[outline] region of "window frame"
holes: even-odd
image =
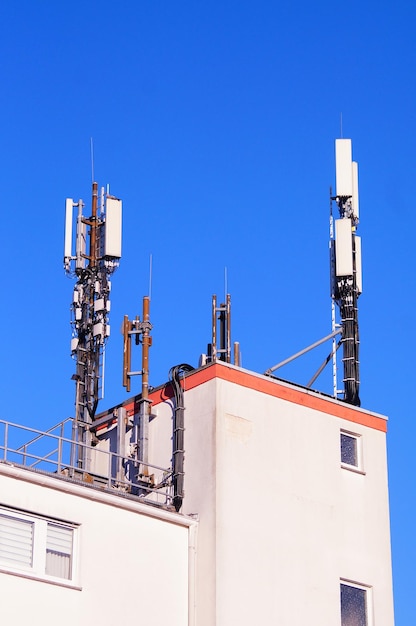
[[[340,602],[340,622],[341,626],[342,626],[341,599],[341,585],[347,586],[353,588],[359,589],[365,591],[365,595],[366,617],[366,626],[374,626],[373,598],[373,588],[369,585],[368,585],[347,579],[342,579],[341,577],[339,586]]]
[[[363,446],[362,442],[363,438],[360,433],[354,432],[341,428],[339,437],[340,455],[340,459],[341,467],[358,473],[365,474],[363,460]],[[342,434],[355,440],[356,444],[356,452],[357,464],[351,464],[346,462],[342,460],[342,447],[341,442]]]
[[[14,565],[5,561],[0,560],[0,572],[28,577],[64,586],[78,587],[78,561],[79,525],[58,519],[39,515],[16,509],[0,506],[0,517],[3,517],[32,524],[32,566],[21,564]],[[48,525],[70,530],[72,539],[71,546],[69,570],[69,577],[67,578],[46,573],[47,569],[48,531]]]

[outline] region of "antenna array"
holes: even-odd
[[[360,406],[359,391],[359,337],[357,300],[362,291],[361,252],[361,239],[356,233],[359,220],[358,181],[358,164],[352,161],[352,148],[350,139],[337,139],[335,143],[336,157],[336,196],[331,195],[330,220],[330,237],[332,320],[332,329],[335,333],[337,326],[341,325],[342,333],[341,344],[343,348],[343,373],[344,391],[337,391],[335,349],[334,350],[334,395],[343,394],[345,402]],[[338,207],[340,218],[334,220],[332,208],[334,201]],[[335,312],[335,303],[339,309],[340,322],[337,324]]]
[[[230,294],[226,294],[225,302],[217,306],[217,295],[212,295],[212,340],[208,347],[208,353],[205,361],[210,362],[220,360],[228,363],[232,363],[231,356],[231,298]],[[241,366],[241,360],[240,347],[238,342],[234,342],[234,347],[233,352],[235,365]]]
[[[111,274],[117,269],[121,255],[121,225],[122,201],[112,196],[102,190],[98,198],[98,183],[92,182],[92,208],[90,217],[83,217],[84,204],[82,199],[75,203],[71,198],[66,200],[64,267],[67,274],[76,278],[71,307],[71,323],[72,329],[71,352],[76,362],[76,372],[72,377],[76,384],[75,408],[78,440],[88,446],[80,446],[78,465],[88,472],[89,465],[88,447],[91,443],[91,436],[89,426],[94,420],[99,400],[103,397],[104,357],[105,344],[110,334],[109,315],[110,308]],[[74,208],[78,209],[74,220]]]

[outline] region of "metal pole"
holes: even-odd
[[[150,300],[147,296],[143,298],[142,339],[142,391],[140,403],[140,433],[139,437],[140,441],[140,459],[142,462],[142,474],[148,477],[148,451],[150,404],[148,397],[149,379],[149,348],[151,344],[150,331]]]
[[[216,336],[216,313],[217,309],[216,304],[216,295],[213,295],[212,298],[212,356],[211,354],[212,362],[216,360],[217,353]]]
[[[92,213],[90,223],[91,229],[90,240],[89,263],[90,268],[96,266],[97,249],[96,251],[97,233],[97,211],[98,189],[98,185],[95,181],[92,184]]]
[[[270,375],[274,371],[279,368],[287,364],[311,350],[332,338],[343,331],[343,330],[339,329],[319,340],[302,350],[290,357],[270,368],[266,370],[265,375]]]
[[[226,301],[226,317],[227,315],[226,324],[226,359],[227,363],[231,363],[231,299],[230,294],[227,294]]]

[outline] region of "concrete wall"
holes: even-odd
[[[218,363],[185,379],[185,497],[182,513],[199,515],[196,580],[196,622],[198,626],[239,626],[276,623],[286,626],[302,626],[306,623],[333,626],[340,623],[340,580],[346,580],[367,586],[373,622],[379,626],[393,626],[393,612],[386,451],[385,418],[300,388]],[[172,401],[160,402],[155,400],[156,416],[150,426],[150,462],[167,467],[171,462]],[[359,435],[363,454],[363,465],[359,472],[341,466],[340,447],[341,428]]]
[[[340,623],[340,578],[368,586],[371,607],[376,626],[392,626],[393,614],[386,450],[383,418],[335,401],[320,399],[319,408],[311,408],[314,393],[286,388],[287,400],[255,389],[261,378],[253,376],[249,387],[228,381],[225,375],[195,386],[185,393],[185,497],[183,513],[199,513],[197,585],[197,626],[228,626],[232,624],[274,623],[297,626],[307,623],[329,626]],[[361,436],[363,467],[360,472],[340,466],[340,432],[341,428]],[[158,414],[166,424],[171,406],[158,405]]]
[[[188,561],[189,539],[193,524],[177,515],[155,511],[150,507],[84,487],[65,483],[58,479],[0,465],[0,482],[1,504],[22,509],[30,513],[51,517],[79,524],[78,548],[75,557],[78,573],[73,583],[68,586],[37,580],[7,573],[2,566],[0,573],[1,605],[1,618],[3,624],[41,624],[45,626],[70,626],[93,623],[101,626],[131,623],[141,623],[147,626],[160,626],[164,625],[187,626],[189,590]]]

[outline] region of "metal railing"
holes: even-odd
[[[5,421],[0,419],[0,463],[5,463],[29,470],[46,473],[55,477],[82,483],[96,488],[109,490],[113,493],[129,494],[142,500],[161,505],[170,505],[172,501],[172,470],[146,463],[150,476],[143,477],[140,473],[141,461],[128,457],[123,457],[113,452],[103,449],[99,446],[89,446],[77,440],[78,427],[74,418],[69,418],[44,431]],[[85,457],[79,452],[86,449],[91,460],[88,472],[78,465],[77,459]]]

